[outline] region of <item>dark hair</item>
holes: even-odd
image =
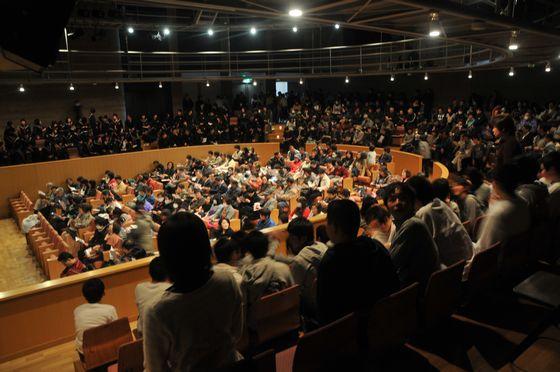
[[[357,234],[360,224],[360,212],[357,204],[350,200],[346,199],[342,199],[338,200],[335,200],[329,203],[327,211],[327,221],[329,225],[335,226],[342,231],[345,235],[355,237]]]
[[[541,162],[545,170],[549,171],[552,167],[553,168],[557,171],[556,172],[560,173],[560,152],[556,151],[555,151],[546,155],[542,158]]]
[[[82,293],[85,299],[90,303],[97,303],[101,300],[104,295],[105,288],[104,284],[102,280],[98,278],[91,278],[84,282],[82,289]]]
[[[416,199],[420,201],[422,205],[426,205],[432,201],[434,197],[432,185],[426,177],[417,175],[412,177],[408,179],[406,183],[415,191]]]
[[[443,201],[449,197],[451,193],[451,189],[448,180],[444,178],[440,178],[433,181],[432,183],[433,197],[438,198]]]
[[[515,190],[519,184],[519,168],[512,163],[502,165],[495,170],[494,178],[494,182],[505,192],[510,196],[515,196]]]
[[[300,237],[305,237],[307,243],[312,243],[314,240],[314,230],[313,225],[308,219],[301,217],[297,217],[290,221],[287,228],[288,233],[295,236]]]
[[[518,171],[518,180],[520,184],[529,184],[535,181],[540,170],[539,165],[539,160],[540,154],[532,153],[525,153],[515,157],[513,160],[513,164],[517,165]]]
[[[152,281],[161,282],[166,281],[168,276],[161,258],[160,257],[156,257],[154,258],[153,258],[149,265],[149,271],[150,277],[154,280]]]
[[[484,181],[484,177],[481,171],[478,169],[474,167],[470,167],[466,169],[465,174],[468,178],[470,181],[472,186],[472,190],[476,190],[477,189],[482,185]]]
[[[216,259],[218,263],[226,263],[230,261],[233,253],[240,250],[239,245],[236,240],[232,240],[225,238],[221,238],[215,243],[214,248],[214,252]]]
[[[383,197],[384,205],[388,206],[389,200],[393,194],[395,194],[398,189],[400,192],[400,197],[403,198],[409,199],[412,204],[416,199],[416,194],[414,189],[410,186],[408,182],[405,183],[401,182],[395,182],[387,187]]]
[[[261,216],[266,216],[268,218],[270,216],[271,212],[268,208],[262,208],[259,213],[260,213]]]
[[[500,117],[495,120],[494,125],[501,132],[509,134],[513,134],[515,131],[515,125],[513,119],[508,115],[504,117]]]
[[[92,208],[91,204],[87,203],[84,203],[80,204],[79,208],[83,210],[85,212],[89,212],[93,209]]]
[[[362,201],[362,205],[360,211],[360,215],[363,217],[365,217],[365,215],[368,209],[372,206],[376,204],[377,204],[377,200],[373,197],[370,195],[366,195]]]
[[[193,214],[188,212],[179,212],[171,216],[161,227],[158,233],[158,249],[161,257],[170,279],[174,282],[178,282],[187,284],[191,279],[198,280],[209,273],[211,266],[211,251],[210,244],[206,227],[204,223],[200,218]]]
[[[71,253],[67,252],[61,252],[58,256],[58,261],[63,263],[69,260],[74,258],[74,257]]]
[[[324,225],[319,225],[316,230],[316,240],[321,242],[323,243],[327,243],[329,240],[326,230],[326,225],[322,224]]]
[[[373,205],[366,211],[365,216],[365,222],[368,224],[372,222],[374,220],[378,221],[380,223],[384,223],[390,218],[390,214],[388,210],[383,206],[379,205]]]
[[[250,254],[256,259],[261,258],[266,256],[268,249],[269,242],[267,236],[261,232],[257,230],[252,230],[254,231],[249,232],[244,240],[245,247]]]

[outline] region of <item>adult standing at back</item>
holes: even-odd
[[[241,358],[234,348],[241,335],[243,323],[242,296],[239,287],[231,273],[224,271],[212,271],[211,266],[211,249],[207,231],[204,222],[193,213],[180,212],[172,216],[160,229],[158,235],[158,248],[172,285],[155,305],[145,312],[144,337],[145,371],[206,371],[215,369],[234,362]]]
[[[321,324],[326,324],[356,310],[369,307],[382,298],[398,290],[399,282],[396,272],[388,252],[382,244],[375,240],[365,237],[357,237],[358,230],[360,225],[360,215],[358,206],[352,200],[342,199],[333,201],[328,205],[326,230],[332,245],[325,253],[319,267],[318,273],[317,294],[318,316]]]
[[[515,156],[521,154],[522,150],[515,136],[515,125],[511,116],[497,118],[494,124],[493,131],[494,136],[498,139],[496,153],[496,168],[503,166],[504,164],[508,164],[512,162]]]

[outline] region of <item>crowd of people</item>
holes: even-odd
[[[138,326],[144,340],[146,370],[211,370],[242,358],[236,348],[245,323],[250,331],[255,328],[254,305],[261,297],[299,284],[302,298],[301,314],[307,327],[325,325],[357,309],[365,307],[414,282],[424,289],[432,273],[462,260],[466,261],[464,276],[468,276],[473,256],[535,227],[560,220],[560,153],[558,149],[558,111],[553,103],[544,112],[527,106],[503,104],[488,115],[472,102],[456,102],[445,111],[436,107],[436,114],[428,121],[423,113],[430,112],[422,99],[414,100],[409,108],[405,101],[380,99],[367,101],[338,97],[329,104],[308,97],[270,110],[270,115],[278,115],[287,121],[283,149],[270,159],[260,159],[253,149],[237,147],[231,155],[212,151],[203,160],[187,156],[182,164],[154,162],[152,169],[128,180],[108,170],[102,180],[68,179],[65,186],[47,185],[35,205],[64,236],[74,243],[73,252],[61,252],[59,259],[65,266],[64,276],[156,254],[152,239],[156,233],[159,256],[150,262],[151,283],[144,283],[135,291],[140,315]],[[99,278],[84,282],[84,296],[88,303],[76,309],[77,350],[81,352],[81,335],[85,329],[117,318],[115,307],[100,304],[104,288]],[[425,160],[422,173],[391,174],[386,165],[392,161],[388,140],[399,126],[404,126],[403,149],[420,153]],[[278,242],[275,235],[261,232],[277,223],[288,223],[287,255],[277,253]],[[443,162],[453,171],[449,178],[429,179],[431,159]],[[338,150],[336,143],[366,144],[369,150],[356,153]],[[309,218],[324,214],[327,223],[316,230]],[[87,242],[79,237],[81,228],[95,227],[93,235]],[[557,260],[560,252],[553,250],[541,253],[545,259]],[[250,106],[250,112],[269,105],[258,98]],[[344,179],[355,178],[354,188],[343,188]],[[316,142],[314,150],[306,152],[305,143]],[[99,199],[93,210],[86,198]],[[375,147],[385,147],[381,157],[375,151]],[[484,216],[480,229],[471,228]],[[239,220],[239,229],[232,228],[232,220]]]

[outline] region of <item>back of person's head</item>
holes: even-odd
[[[288,225],[287,230],[290,236],[295,236],[299,238],[304,238],[307,243],[312,243],[314,240],[314,230],[312,222],[307,219],[303,217],[296,217],[290,221]]]
[[[168,276],[165,267],[161,258],[160,257],[156,257],[150,262],[149,267],[149,272],[150,276],[154,282],[163,282],[167,280]]]
[[[360,211],[360,215],[363,217],[365,217],[365,215],[368,209],[372,206],[376,204],[377,204],[377,200],[373,197],[370,195],[366,195],[362,201],[362,205]]]
[[[180,212],[171,216],[161,227],[158,232],[158,247],[161,257],[170,279],[174,282],[186,283],[190,280],[199,280],[208,275],[211,267],[211,249],[207,230],[203,221],[197,216],[188,212]]]
[[[365,216],[365,222],[369,225],[372,221],[376,220],[379,224],[383,224],[386,223],[389,218],[391,217],[389,212],[384,206],[378,205],[373,205],[366,211]]]
[[[261,232],[257,230],[252,230],[254,231],[249,232],[244,240],[243,244],[248,252],[256,259],[260,258],[265,257],[268,251],[268,246],[269,244],[267,236]]]
[[[448,180],[444,178],[435,179],[432,183],[433,195],[435,198],[439,198],[440,200],[445,201],[449,196],[450,198],[451,190],[450,185]]]
[[[472,186],[472,189],[475,190],[479,188],[483,183],[484,181],[484,177],[481,171],[478,169],[474,167],[470,167],[465,170],[465,174],[470,181]]]
[[[326,244],[329,240],[329,238],[326,229],[326,225],[322,224],[324,225],[319,225],[316,230],[316,241],[318,241]]]
[[[499,190],[504,193],[511,197],[514,197],[516,188],[519,186],[519,170],[517,166],[512,163],[508,163],[501,166],[496,169],[493,180],[495,185],[498,186]]]
[[[360,224],[360,212],[356,203],[348,199],[333,200],[329,203],[327,211],[327,222],[330,241],[331,239],[334,243],[333,236],[330,235],[333,232],[340,237],[346,239],[352,239],[356,237]]]
[[[524,153],[524,154],[517,156],[513,159],[513,163],[517,166],[519,174],[518,173],[519,183],[522,184],[528,184],[533,183],[536,179],[539,172],[539,159],[538,161],[539,154],[535,153]]]
[[[85,299],[90,303],[96,303],[100,302],[105,293],[104,294],[105,288],[104,284],[102,280],[98,278],[91,278],[84,282],[82,289],[82,293]]]
[[[406,183],[414,190],[417,199],[423,206],[433,201],[434,195],[432,185],[426,177],[418,175],[412,177],[408,179]]]
[[[260,209],[260,213],[259,211],[260,216],[266,217],[267,219],[269,218],[271,213],[269,209],[267,208],[264,208]]]
[[[505,115],[507,116],[502,116],[495,119],[494,121],[494,125],[500,132],[508,134],[513,134],[515,131],[515,125],[513,120],[511,116],[509,115]]]
[[[240,249],[239,245],[237,241],[225,238],[221,238],[215,243],[214,247],[214,252],[216,259],[218,263],[229,263],[232,259],[233,254],[239,251]]]
[[[69,260],[73,259],[74,257],[71,253],[67,252],[61,252],[58,256],[57,260],[62,263],[64,263],[68,261]]]
[[[542,158],[541,163],[543,167],[546,171],[550,171],[554,170],[555,172],[560,174],[560,152],[556,151],[555,151],[546,155]]]

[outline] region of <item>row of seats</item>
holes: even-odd
[[[22,190],[18,196],[19,197],[9,199],[9,202],[12,216],[13,216],[19,228],[21,229],[23,220],[28,216],[33,213],[34,206],[32,202],[25,192]]]
[[[39,224],[30,230],[26,236],[28,245],[31,249],[36,258],[48,279],[54,279],[59,278],[61,273],[64,269],[64,266],[57,261],[59,253],[69,251],[69,246],[43,215],[42,213],[39,213]]]

